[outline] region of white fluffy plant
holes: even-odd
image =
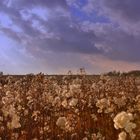
[[[133,129],[137,128],[136,127],[136,124],[132,122],[134,119],[133,114],[125,112],[126,111],[121,111],[123,112],[118,113],[115,117],[113,121],[114,121],[114,127],[117,129],[124,129],[126,133],[127,132],[130,136],[132,140],[133,139],[135,138],[135,134],[133,133]],[[119,136],[119,140],[125,140],[126,137],[124,133],[120,133]],[[123,136],[124,139],[122,139]]]

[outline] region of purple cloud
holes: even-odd
[[[74,58],[77,59],[75,66],[78,62],[82,65],[80,60],[82,55],[83,57],[88,56],[103,56],[100,58],[104,58],[114,61],[124,61],[128,63],[139,63],[140,59],[140,54],[139,56],[140,48],[139,46],[140,42],[140,29],[138,28],[140,24],[140,2],[136,0],[133,1],[129,0],[125,1],[117,0],[108,1],[110,0],[89,0],[85,1],[65,0],[16,0],[7,1],[5,0],[0,2],[0,31],[6,36],[21,45],[22,48],[32,56],[39,59],[43,62],[48,59],[53,59],[49,56],[48,58],[49,53],[53,54],[54,59],[54,63],[57,58],[60,59],[66,55],[70,55],[70,57],[77,55],[79,56]],[[91,20],[93,15],[97,17],[103,18],[102,22],[96,21]],[[68,61],[69,66],[72,62],[68,60],[69,58],[68,56],[65,62],[64,60],[65,65]],[[105,18],[109,19],[110,22],[103,21]],[[7,18],[2,18],[6,14]],[[1,22],[4,19],[5,21]],[[6,26],[3,25],[6,23]],[[90,67],[90,64],[87,66]],[[65,53],[65,55],[61,54]]]
[[[125,1],[119,0],[103,0],[102,6],[103,5],[107,8],[113,12],[113,14],[118,16],[122,19],[127,20],[129,22],[139,22],[140,20],[140,15],[139,17],[140,9],[140,1],[136,0],[123,0]]]
[[[16,8],[31,8],[35,6],[47,7],[52,8],[59,7],[66,8],[67,6],[67,4],[65,0],[58,0],[60,1],[56,0],[19,0],[21,1],[17,0],[12,0],[10,4],[10,5],[15,7]]]

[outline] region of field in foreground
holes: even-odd
[[[140,78],[136,77],[124,76],[113,77],[103,76],[44,76],[42,73],[37,75],[15,76],[1,76],[0,79],[0,139],[3,140],[140,140],[140,92],[139,88],[140,82]]]

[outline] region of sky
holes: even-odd
[[[78,69],[84,67],[89,74],[102,73],[115,70],[125,72],[123,71],[140,70],[140,4],[140,0],[1,0],[0,3],[0,71],[11,74],[18,74],[37,73],[41,72],[49,74],[66,74],[69,69],[75,73],[76,73]]]

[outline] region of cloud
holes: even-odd
[[[86,64],[86,59],[82,59],[86,56],[103,56],[98,59],[103,61],[101,62],[110,61],[110,64],[113,65],[113,61],[117,66],[119,60],[119,64],[125,64],[139,63],[140,59],[140,54],[139,56],[140,48],[139,46],[140,42],[140,31],[139,27],[140,23],[140,19],[139,15],[140,11],[140,2],[135,0],[133,2],[130,0],[125,1],[117,0],[111,0],[113,1],[105,0],[89,0],[85,1],[67,0],[8,0],[10,1],[5,0],[0,2],[0,21],[5,20],[2,22],[0,22],[0,30],[4,35],[13,40],[19,44],[19,46],[16,45],[17,50],[21,47],[27,51],[23,52],[26,53],[39,60],[37,62],[42,64],[42,71],[44,69],[43,64],[47,61],[46,65],[54,68],[55,66],[59,68],[56,61],[61,60],[60,68],[64,64],[68,63],[67,68],[69,64],[72,68],[82,65],[82,60],[85,66]],[[89,62],[87,67],[90,69],[93,68]],[[52,60],[53,66],[48,62]],[[3,18],[4,15],[7,18]],[[101,69],[101,65],[99,68]]]
[[[60,1],[56,0],[19,0],[21,1],[17,0],[12,0],[10,4],[10,6],[14,6],[16,8],[31,8],[35,6],[47,7],[51,8],[60,7],[66,8],[67,6],[67,4],[65,0],[58,0]]]
[[[60,52],[64,52],[83,53],[90,53],[94,54],[95,53],[99,53],[99,51],[94,45],[94,41],[96,37],[94,33],[94,32],[91,31],[87,32],[83,31],[81,27],[77,26],[79,25],[67,17],[54,17],[56,18],[49,19],[47,23],[47,28],[48,32],[52,33],[53,35],[52,37],[48,37],[40,38],[36,39],[35,42],[31,41],[31,43],[34,47],[34,45],[44,49],[44,50],[48,50],[56,52],[56,51]]]
[[[16,10],[16,8],[7,7],[3,4],[3,12],[4,12],[9,15],[13,23],[14,24],[21,29],[21,32],[14,32],[14,31],[11,27],[7,28],[1,27],[1,31],[3,32],[10,37],[21,43],[24,42],[26,46],[38,48],[37,50],[47,51],[62,52],[66,52],[71,53],[69,52],[78,53],[99,53],[99,51],[94,45],[94,41],[96,37],[94,33],[95,32],[86,32],[80,28],[79,23],[68,16],[63,14],[57,15],[57,10],[55,15],[49,16],[47,20],[42,19],[37,15],[30,13],[30,18],[27,20],[24,19],[23,16],[20,11]],[[34,23],[37,23],[37,25],[33,26]],[[36,2],[33,1],[34,5]],[[34,49],[30,49],[28,50],[32,50]]]
[[[104,50],[104,51],[103,55],[111,59],[118,60],[123,60],[129,62],[139,62],[140,60],[139,51],[140,53],[140,48],[139,46],[140,42],[139,37],[140,39],[140,35],[135,35],[127,32],[119,28],[115,28],[115,30],[113,26],[104,26],[101,32],[96,34],[97,38],[98,36],[98,41],[96,43],[98,49],[98,45],[99,47]]]
[[[104,16],[112,16],[112,19],[114,15],[114,19],[120,18],[125,21],[130,22],[139,22],[140,20],[140,15],[139,17],[140,9],[140,1],[136,0],[123,0],[125,1],[119,0],[110,0],[112,1],[108,0],[88,0],[86,4],[83,6],[83,10],[84,10],[89,13],[92,13],[94,11],[98,11],[99,14],[104,14]]]
[[[93,71],[98,73],[98,72],[102,73],[115,70],[118,71],[124,72],[125,71],[137,70],[140,69],[140,65],[139,63],[125,62],[127,61],[117,60],[112,60],[105,57],[101,55],[96,55],[94,56],[89,55],[85,56],[85,62],[86,60],[88,64],[92,66]]]
[[[124,30],[130,33],[130,32],[134,34],[140,34],[140,28],[139,30],[140,22],[140,15],[139,17],[140,9],[140,1],[134,0],[123,0],[125,1],[119,0],[88,0],[87,4],[84,5],[82,9],[88,14],[89,12],[92,16],[92,13],[97,12],[98,16],[102,16],[110,19],[112,23],[116,26],[121,26],[119,27],[123,29],[121,30]]]
[[[83,6],[83,10],[86,12],[91,14],[96,11],[99,16],[103,16],[109,18],[111,22],[106,24],[102,23],[96,24],[89,22],[86,23],[87,28],[91,29],[89,30],[94,30],[95,35],[97,38],[95,45],[98,48],[104,50],[103,52],[102,50],[102,55],[112,60],[122,60],[128,62],[137,62],[137,64],[140,60],[139,51],[140,53],[140,48],[139,46],[140,42],[139,37],[140,39],[140,28],[139,30],[140,22],[140,15],[139,17],[140,9],[140,2],[136,0],[133,1],[129,0],[125,1],[119,0],[111,0],[113,1],[107,0],[88,0],[87,4]]]
[[[112,14],[115,15],[119,17],[123,20],[123,19],[128,21],[131,22],[139,22],[140,20],[140,15],[139,17],[140,9],[140,1],[136,0],[124,0],[126,1],[119,0],[115,1],[117,0],[103,0],[103,5],[114,13]],[[108,12],[112,13],[110,11]]]

